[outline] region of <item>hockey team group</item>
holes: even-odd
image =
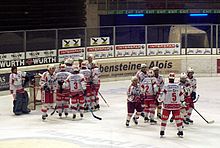
[[[148,70],[146,64],[141,64],[141,70],[138,71],[135,76],[132,77],[130,85],[127,92],[128,97],[127,100],[127,110],[128,112],[126,121],[126,125],[128,128],[130,123],[131,117],[134,122],[137,126],[138,122],[139,116],[143,117],[145,122],[150,122],[150,124],[155,124],[158,122],[154,118],[156,109],[157,111],[157,116],[161,121],[161,126],[160,135],[162,138],[165,134],[165,128],[170,114],[172,113],[172,118],[171,116],[170,122],[176,121],[177,130],[178,130],[177,134],[179,137],[183,137],[183,130],[184,124],[189,124],[194,122],[190,118],[194,105],[198,98],[196,96],[196,79],[193,77],[194,71],[191,67],[187,69],[187,73],[180,73],[180,82],[175,82],[175,73],[169,73],[168,78],[169,82],[165,84],[162,75],[159,74],[159,67],[154,67]]]
[[[132,77],[130,85],[127,92],[127,113],[126,126],[129,127],[131,118],[137,126],[139,117],[142,116],[145,122],[150,122],[150,124],[155,124],[158,122],[154,119],[156,110],[157,111],[156,115],[161,122],[161,128],[160,135],[162,138],[165,134],[165,128],[170,114],[173,113],[170,122],[176,121],[177,130],[178,130],[177,134],[179,137],[183,137],[183,124],[189,124],[194,122],[190,118],[194,105],[197,100],[196,93],[196,80],[193,76],[194,72],[193,68],[188,68],[186,73],[180,73],[180,82],[175,82],[175,73],[170,73],[168,77],[169,82],[164,84],[163,76],[159,74],[159,67],[154,67],[148,70],[146,64],[141,64],[141,69]],[[42,74],[40,79],[41,95],[42,108],[41,109],[43,120],[47,119],[49,109],[52,109],[53,113],[56,111],[61,119],[64,114],[67,117],[72,112],[72,118],[75,119],[78,112],[82,119],[84,111],[90,111],[99,110],[100,107],[98,94],[100,86],[100,72],[96,62],[94,60],[94,56],[90,54],[87,62],[80,58],[77,64],[71,59],[66,59],[64,63],[60,63],[58,69],[53,65],[48,66],[48,70]],[[28,94],[25,90],[25,84],[30,78],[26,73],[17,71],[17,67],[12,67],[9,82],[10,80],[10,91],[14,99],[13,104],[13,112],[17,115],[26,114],[30,112],[28,108]]]
[[[100,86],[100,72],[95,61],[93,59],[93,55],[88,55],[88,62],[86,62],[81,59],[75,65],[73,59],[65,59],[64,63],[60,63],[58,69],[53,65],[49,65],[47,71],[42,74],[40,79],[41,95],[41,100],[42,106],[41,110],[42,114],[42,119],[45,120],[48,116],[48,112],[51,108],[54,112],[56,111],[61,118],[63,114],[67,117],[70,112],[73,113],[72,119],[76,119],[76,113],[80,113],[81,119],[85,110],[93,111],[100,109],[99,102],[98,93]],[[24,88],[25,84],[24,85],[25,79],[29,79],[26,73],[18,72],[16,67],[12,67],[12,72],[10,75],[10,89],[12,96],[13,94],[14,102],[13,112],[17,115],[28,113],[30,111],[27,107],[28,101],[27,97],[27,93]]]

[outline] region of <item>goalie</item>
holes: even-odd
[[[26,72],[20,72],[17,71],[17,67],[12,67],[11,69],[11,73],[9,77],[10,89],[10,91],[13,97],[13,111],[15,115],[28,114],[30,111],[27,106],[28,106],[28,100],[29,102],[28,94],[24,89],[25,84],[28,80],[28,76],[27,78]]]

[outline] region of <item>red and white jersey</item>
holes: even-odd
[[[61,72],[57,72],[55,75],[55,79],[56,77],[57,81],[63,81],[67,79],[67,77],[72,73],[64,71],[59,71]]]
[[[92,79],[92,82],[95,84],[99,84],[100,82],[100,77],[101,73],[99,69],[100,68],[94,68],[91,70],[92,76],[91,75]]]
[[[139,84],[141,85],[141,89],[142,93],[144,93],[146,97],[146,99],[150,100],[154,100],[155,98],[155,96],[158,92],[159,88],[157,84],[157,81],[155,77],[147,77]]]
[[[51,90],[56,90],[57,81],[56,78],[55,73],[53,74],[51,74],[47,71],[43,73],[40,80],[40,86],[43,88],[44,85],[47,85],[50,89]]]
[[[80,72],[80,74],[83,74],[86,82],[89,83],[91,79],[91,70],[87,69],[81,69]]]
[[[184,95],[183,91],[182,86],[179,85],[179,83],[167,83],[169,84],[165,84],[160,94],[159,101],[161,102],[162,100],[163,104],[163,108],[167,110],[179,110],[181,107],[181,101],[184,101]]]
[[[65,81],[70,74],[71,76],[71,73],[64,71],[59,71],[61,72],[57,72],[55,75],[55,79],[56,77],[57,82],[60,81]],[[58,88],[58,82],[57,84],[57,90]],[[66,87],[66,89],[67,89],[67,88]]]
[[[140,100],[141,91],[139,83],[138,85],[133,85],[131,84],[128,89],[127,94],[127,101],[130,102],[139,102]]]
[[[71,66],[66,66],[66,72],[73,73],[73,67]]]
[[[140,83],[144,80],[144,78],[148,77],[147,76],[147,75],[146,71],[145,74],[143,71],[139,70],[136,74],[136,76],[138,79]]]
[[[196,92],[197,84],[197,82],[195,78],[194,77],[190,78],[188,77],[187,79],[190,84],[191,88],[192,86],[192,91],[195,92]]]
[[[88,69],[92,69],[93,65],[93,63],[87,63],[87,67]]]
[[[21,78],[25,77],[25,73],[19,72],[15,73],[11,73],[9,77],[9,86],[11,91],[13,91],[13,94],[17,93],[15,92],[20,90],[23,91],[24,89],[22,85],[23,81],[23,79]]]
[[[186,82],[184,83],[180,81],[179,84],[182,88],[184,93],[185,98],[186,97],[190,96],[190,95],[192,92],[192,88],[189,82],[186,80]]]
[[[64,85],[67,86],[69,89],[70,87],[70,92],[78,93],[79,92],[83,92],[85,88],[85,80],[83,75],[81,74],[73,74],[69,75],[65,81],[66,84]]]
[[[157,85],[158,85],[160,89],[162,89],[164,85],[164,80],[162,75],[158,75],[158,77],[155,77],[157,81]]]

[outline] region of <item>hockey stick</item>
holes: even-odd
[[[208,121],[197,111],[194,107],[192,107],[200,116],[201,117],[209,124],[215,123],[214,122],[214,120]]]
[[[99,119],[97,120],[102,120],[102,118],[95,115],[92,109],[90,107],[89,110],[94,118]]]
[[[109,108],[109,105],[100,92],[101,91],[98,92],[101,97],[103,100],[107,105]]]
[[[53,111],[53,113],[52,111],[50,115],[52,116],[55,112],[57,109],[57,105],[56,105]]]

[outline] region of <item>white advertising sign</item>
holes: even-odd
[[[93,54],[96,59],[107,58],[114,57],[114,46],[112,45],[108,45],[110,46],[98,46],[88,47],[86,48],[87,52],[87,55],[92,54]]]
[[[109,45],[110,43],[110,37],[94,37],[90,38],[90,45]]]
[[[211,55],[211,48],[187,48],[187,54],[190,55]]]
[[[25,52],[18,52],[16,53],[12,53],[0,54],[0,68],[8,68],[14,66],[24,66],[25,64]]]
[[[65,61],[66,59],[70,58],[74,59],[78,59],[80,57],[86,58],[84,57],[85,53],[85,48],[83,47],[81,48],[73,48],[63,49],[59,49],[58,54],[58,58],[59,62]]]
[[[77,47],[81,46],[81,39],[79,38],[75,38],[77,39],[63,39],[62,42],[62,48],[73,47]]]
[[[145,44],[126,44],[124,45],[116,45],[115,47],[115,51],[116,57],[120,57],[133,56],[145,56],[146,54],[146,48]]]
[[[147,55],[180,55],[180,43],[149,43],[151,44],[147,44]]]
[[[56,50],[39,50],[37,51],[27,51],[26,54],[26,58],[34,58],[43,57],[56,56],[57,54]]]
[[[27,58],[26,63],[28,65],[34,65],[43,64],[56,63],[57,61],[57,51],[55,50],[39,50],[37,51],[27,51],[26,54],[26,60]]]

